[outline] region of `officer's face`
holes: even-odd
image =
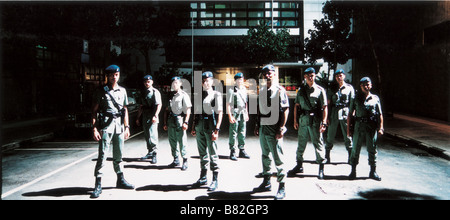
[[[213,82],[212,78],[207,78],[203,80],[203,88],[205,91],[211,89],[212,87]]]
[[[178,91],[180,89],[181,85],[181,81],[177,80],[174,80],[171,85],[172,90],[174,91]]]
[[[117,73],[111,73],[107,75],[108,82],[112,84],[114,84],[118,83],[120,76],[120,72],[115,72]]]
[[[267,71],[263,73],[263,75],[268,81],[272,81],[276,75],[275,71]]]
[[[314,83],[316,76],[316,74],[314,73],[308,73],[303,75],[305,76],[304,77],[306,81],[308,84],[313,83]]]
[[[239,78],[235,80],[237,86],[239,86],[243,85],[244,81],[244,79],[243,78]]]
[[[345,76],[345,74],[339,73],[341,74],[337,74],[335,77],[336,81],[339,83],[340,82],[344,82]]]
[[[370,82],[364,82],[366,83],[361,83],[360,86],[362,91],[366,93],[367,93],[371,90],[372,86],[372,83]]]
[[[153,84],[153,80],[145,80],[144,82],[144,86],[147,88],[150,88]]]

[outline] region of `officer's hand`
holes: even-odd
[[[125,140],[129,138],[130,137],[130,133],[129,128],[125,128],[124,136]]]
[[[93,137],[95,141],[99,141],[101,138],[101,136],[97,129],[94,129],[93,133]]]
[[[259,136],[259,129],[257,128],[255,128],[254,132],[255,136]]]
[[[232,124],[236,123],[236,120],[234,116],[230,116],[229,119],[230,124]]]
[[[140,126],[140,120],[138,118],[136,121],[136,125],[139,126]]]
[[[164,131],[167,131],[168,130],[168,126],[166,125],[163,126]]]
[[[217,140],[219,135],[219,133],[220,132],[216,131],[212,133],[212,139],[211,137],[212,141],[213,141]]]
[[[192,128],[191,133],[194,137],[196,136],[196,132],[195,129],[193,129]]]
[[[185,122],[182,126],[182,128],[185,132],[188,128],[188,126]]]
[[[319,132],[320,130],[320,134],[321,133],[325,132],[327,128],[325,125],[321,125],[320,128]]]
[[[299,126],[298,122],[296,120],[294,123],[294,129],[297,130],[298,130]]]
[[[385,134],[384,133],[384,129],[381,129],[377,132],[381,135]]]
[[[158,121],[158,117],[155,115],[152,119],[152,123],[157,123]]]

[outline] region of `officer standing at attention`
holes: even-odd
[[[227,97],[226,106],[230,124],[229,129],[230,160],[237,160],[236,156],[235,147],[236,137],[238,142],[239,154],[239,158],[250,158],[246,152],[244,148],[245,144],[246,132],[246,123],[249,119],[248,110],[248,97],[247,90],[244,85],[244,78],[243,73],[239,72],[234,77],[236,85],[228,90]]]
[[[384,135],[383,119],[380,100],[378,96],[371,93],[372,83],[370,77],[363,77],[360,81],[360,90],[357,94],[355,99],[351,101],[349,109],[350,109],[350,114],[348,118],[348,124],[347,131],[349,136],[353,135],[350,128],[353,117],[355,122],[353,136],[353,145],[350,161],[352,168],[349,178],[353,181],[356,177],[356,167],[359,162],[359,157],[363,139],[365,138],[370,168],[369,178],[379,181],[381,181],[381,179],[376,172],[377,146],[377,135]]]
[[[110,144],[113,143],[113,166],[117,176],[117,180],[116,187],[123,189],[134,189],[134,186],[130,184],[124,179],[122,161],[122,153],[124,145],[124,140],[128,138],[130,134],[129,128],[128,111],[126,106],[128,103],[128,99],[126,89],[118,85],[118,83],[120,76],[120,68],[115,65],[110,65],[105,70],[107,81],[107,85],[95,91],[93,99],[92,119],[93,129],[93,136],[94,140],[99,142],[98,158],[96,164],[94,174],[96,178],[94,191],[91,195],[91,198],[98,198],[102,192],[101,179],[103,174],[102,172],[106,159],[106,154],[110,148]]]
[[[293,169],[288,172],[288,176],[293,176],[298,173],[303,173],[303,156],[309,136],[315,149],[316,157],[316,161],[319,165],[318,179],[324,179],[324,163],[326,162],[324,148],[323,138],[322,133],[326,130],[327,110],[327,99],[325,90],[320,86],[315,83],[315,78],[316,76],[314,68],[310,67],[304,71],[304,78],[306,83],[299,87],[295,101],[294,116],[294,127],[298,132],[298,146],[296,156],[297,164]]]
[[[339,69],[334,73],[334,77],[337,83],[334,87],[333,85],[327,93],[328,95],[328,105],[332,109],[330,110],[329,125],[327,135],[326,143],[325,150],[326,148],[325,158],[327,159],[327,163],[330,163],[330,153],[332,149],[336,134],[338,126],[340,125],[341,129],[344,139],[345,146],[348,152],[348,161],[350,158],[352,146],[352,139],[347,136],[347,118],[349,114],[349,108],[350,100],[355,98],[355,92],[353,86],[345,82],[345,75],[343,69]]]
[[[175,167],[181,165],[177,154],[181,153],[181,157],[183,158],[183,162],[181,170],[185,171],[188,167],[187,163],[186,148],[187,139],[186,132],[188,128],[189,120],[192,106],[189,95],[181,89],[182,82],[180,77],[177,76],[172,78],[172,92],[170,93],[167,107],[165,108],[164,121],[164,130],[168,132],[168,137],[171,148],[172,155],[174,158],[173,162],[168,167]],[[177,145],[179,145],[180,150],[178,150]]]
[[[288,97],[284,88],[278,84],[278,76],[274,66],[272,65],[267,65],[262,68],[263,77],[266,79],[266,85],[261,86],[258,99],[258,120],[257,120],[254,133],[260,138],[260,143],[262,151],[262,160],[263,170],[262,174],[264,178],[262,184],[253,190],[257,192],[271,191],[271,185],[270,181],[271,175],[270,168],[272,161],[269,156],[271,153],[277,170],[277,180],[279,183],[279,187],[275,199],[279,200],[285,198],[285,184],[286,170],[284,166],[284,159],[282,147],[283,145],[283,136],[287,130],[285,126],[289,112],[289,102]]]
[[[141,123],[140,123],[139,119],[142,114],[142,122],[144,134],[148,151],[147,155],[146,155],[140,159],[151,159],[151,164],[156,164],[157,162],[158,131],[159,115],[160,111],[162,107],[161,95],[159,91],[153,87],[153,83],[152,76],[146,75],[143,79],[143,83],[146,89],[144,91],[140,104],[136,121],[136,123],[139,127]]]
[[[196,137],[197,145],[200,158],[201,172],[199,180],[193,185],[196,187],[207,184],[207,169],[208,163],[213,174],[213,180],[208,190],[209,191],[215,191],[218,186],[218,175],[219,167],[218,163],[219,159],[216,142],[218,138],[223,115],[222,93],[214,91],[212,87],[213,83],[213,73],[208,71],[203,73],[202,74],[202,85],[203,89],[202,100],[202,106],[194,106],[197,108],[201,108],[201,111],[197,109],[195,112],[201,112],[203,114],[194,115],[194,120],[193,127],[191,134]],[[208,152],[209,154],[209,160],[208,157]]]

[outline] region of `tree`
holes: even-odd
[[[278,61],[285,59],[289,57],[287,50],[289,45],[290,40],[290,36],[289,31],[285,28],[281,28],[274,32],[269,26],[263,25],[254,28],[250,28],[246,36],[244,36],[238,40],[238,44],[242,44],[243,53],[246,55],[247,63],[255,63],[260,66],[264,64],[271,63],[276,60]]]
[[[329,63],[328,75],[331,68],[332,69],[336,69],[338,63],[341,64],[345,64],[352,56],[352,45],[354,41],[353,33],[351,33],[352,11],[353,11],[345,2],[335,1],[327,1],[324,5],[322,12],[325,16],[320,21],[314,20],[315,30],[307,30],[311,37],[305,39],[305,54],[307,57],[309,63],[314,63],[319,59],[324,59],[324,61]]]

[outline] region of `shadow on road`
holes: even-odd
[[[433,196],[418,194],[406,191],[401,190],[389,189],[375,189],[367,191],[361,192],[357,194],[363,198],[361,199],[374,200],[435,200],[439,199]]]
[[[43,191],[31,192],[23,193],[22,196],[29,197],[45,196],[58,197],[68,196],[85,195],[90,195],[94,189],[93,188],[83,187],[61,187],[63,188],[59,188],[44,190]],[[102,190],[109,189],[114,189],[114,187],[103,187]]]

